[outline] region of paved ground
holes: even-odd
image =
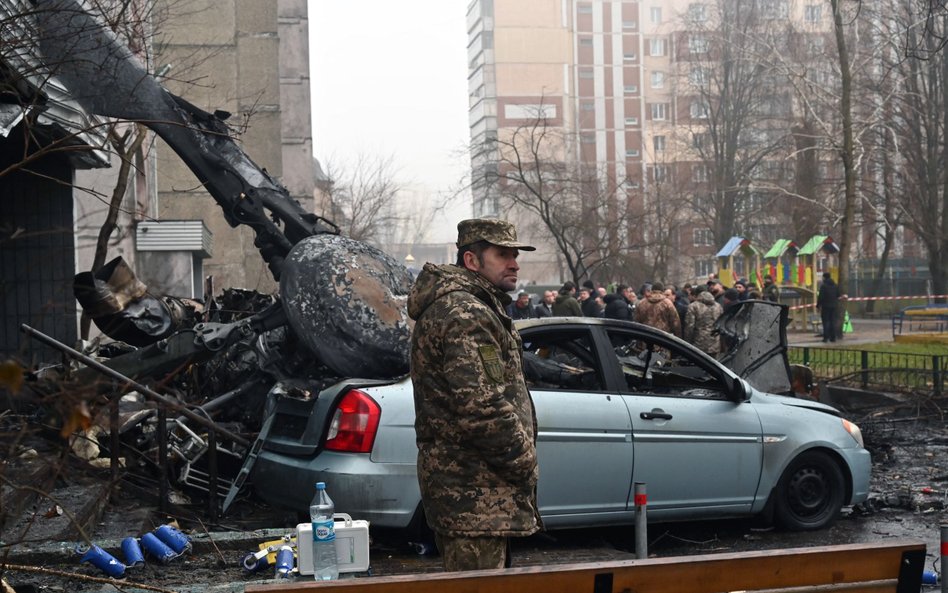
[[[841,346],[850,346],[856,344],[887,342],[893,342],[891,319],[862,319],[852,318],[853,332],[844,335],[844,339],[837,344]],[[822,337],[809,330],[794,329],[791,327],[788,331],[788,341],[791,346],[823,346]]]

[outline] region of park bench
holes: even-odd
[[[615,593],[624,592],[647,593],[718,593],[730,591],[811,591],[844,590],[848,593],[916,593],[920,590],[926,554],[925,543],[912,541],[887,540],[871,543],[686,556],[592,563],[532,566],[507,569],[448,573],[435,573],[357,578],[332,582],[298,581],[267,585],[247,585],[245,593],[301,593],[307,591],[334,591],[354,593],[431,593],[439,592],[544,593]]]
[[[932,305],[919,305],[906,307],[892,317],[892,336],[900,335],[904,332],[945,332],[948,327],[948,304],[934,304]]]

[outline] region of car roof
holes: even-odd
[[[684,342],[675,335],[641,323],[629,321],[606,318],[571,316],[555,316],[550,317],[515,320],[515,326],[519,331],[538,327],[562,325],[579,326],[591,326],[633,329],[662,339],[680,341]]]

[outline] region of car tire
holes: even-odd
[[[786,469],[778,484],[775,496],[774,515],[778,524],[786,529],[796,531],[805,531],[821,529],[831,524],[838,516],[843,503],[845,487],[845,479],[839,466],[828,454],[818,451],[808,451],[795,458]]]

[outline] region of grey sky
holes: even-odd
[[[433,195],[456,189],[469,164],[461,152],[468,142],[467,106],[466,9],[469,0],[308,0],[315,156],[321,160],[342,164],[359,154],[384,156],[393,155],[402,183],[425,186]],[[436,232],[429,240],[454,240],[456,221],[470,213],[469,200],[465,200],[434,227],[448,232]]]

